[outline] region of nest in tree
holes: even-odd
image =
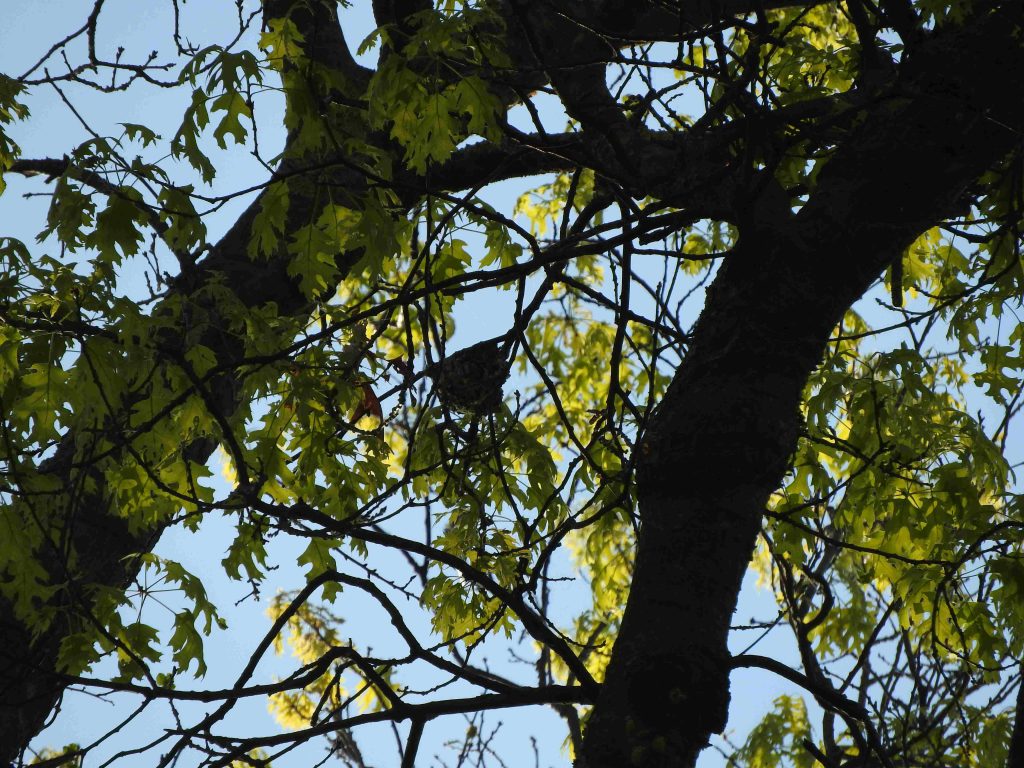
[[[509,376],[510,366],[500,338],[481,342],[453,353],[428,368],[426,373],[435,382],[435,390],[442,404],[450,409],[478,414],[492,413],[498,410],[503,399],[503,385]]]

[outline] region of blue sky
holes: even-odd
[[[178,529],[166,533],[156,552],[183,563],[201,578],[230,623],[228,631],[215,634],[208,643],[209,674],[202,684],[214,688],[232,684],[241,660],[246,659],[269,623],[264,612],[274,587],[270,583],[258,601],[247,597],[248,586],[225,579],[218,564],[232,537],[232,523],[225,519],[207,519],[197,534]],[[0,72],[18,76],[57,40],[82,25],[91,5],[81,0],[15,3],[5,16],[5,45],[0,48]],[[85,89],[68,88],[67,94],[91,129],[103,135],[120,135],[118,123],[132,122],[150,125],[167,139],[175,132],[189,98],[186,92],[142,87],[125,94],[97,95]],[[169,2],[108,0],[100,17],[99,54],[111,58],[123,44],[126,61],[138,61],[155,49],[163,60],[173,60]],[[54,89],[41,85],[27,97],[32,117],[11,131],[26,157],[61,157],[89,134]],[[36,747],[88,742],[108,731],[137,702],[104,700],[69,691],[52,726],[36,741]],[[491,727],[503,720],[503,738],[511,764],[533,763],[527,736],[536,736],[543,767],[569,764],[561,745],[565,731],[555,714],[538,708],[529,712],[499,713],[488,720]],[[29,197],[47,190],[41,179],[10,178],[8,191],[0,200],[0,235],[16,236],[31,244],[44,221],[46,197]],[[785,686],[767,674],[749,669],[733,676],[734,703],[730,730],[741,735]],[[197,45],[222,41],[231,31],[236,6],[229,0],[205,0],[184,5],[188,38]],[[209,148],[219,173],[215,188],[222,192],[265,182],[267,173],[245,148]],[[340,608],[358,641],[383,649],[391,640],[384,631],[388,625],[370,603],[347,593]],[[157,736],[171,723],[167,710],[155,706],[97,751],[88,764],[99,765],[102,757]],[[489,297],[469,302],[460,310],[460,330],[468,341],[486,337],[508,308]],[[270,91],[256,102],[263,153],[270,157],[284,140],[280,124],[281,99]],[[261,698],[239,704],[229,722],[235,732],[263,732],[277,728]],[[380,728],[357,733],[369,763],[381,768],[396,764],[391,731]],[[455,717],[428,727],[421,764],[433,766],[432,754],[445,754],[444,740],[462,735],[466,724]],[[353,48],[373,29],[368,0],[358,0],[343,15],[343,26]],[[735,619],[740,623],[774,616],[773,602],[755,590],[749,578]],[[302,584],[302,572],[293,565],[297,546],[280,540],[271,552],[280,569],[274,576],[286,588]],[[227,228],[249,200],[241,197],[208,217],[212,241]],[[508,183],[491,192],[493,203],[510,211],[517,193],[530,186]],[[277,763],[283,766],[307,766],[321,756],[320,747],[310,745]],[[267,661],[258,671],[263,677],[286,674],[293,667],[287,658]],[[147,619],[157,622],[171,618],[175,597],[165,594],[167,608],[151,603]],[[126,291],[141,290],[137,263],[122,273]],[[771,640],[757,651],[796,660],[789,648]],[[516,669],[500,648],[489,661],[497,668]],[[718,766],[722,760],[709,749],[701,766]],[[32,244],[33,252],[53,251],[53,243]],[[737,651],[747,644],[745,633],[735,639]],[[410,605],[411,621],[426,620]],[[59,59],[50,64],[55,73],[61,66]],[[562,119],[552,111],[553,122]]]

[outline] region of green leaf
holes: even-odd
[[[289,193],[286,181],[277,181],[270,184],[259,197],[260,208],[252,224],[252,235],[248,245],[247,253],[251,259],[269,258],[277,249],[283,234],[289,206]]]
[[[124,128],[127,138],[132,141],[141,140],[143,147],[147,147],[156,143],[161,137],[145,125],[130,123],[119,123]]]
[[[248,133],[241,123],[241,117],[252,119],[252,114],[245,100],[240,94],[233,92],[221,94],[210,105],[210,112],[225,112],[214,131],[214,137],[221,149],[226,149],[225,135],[229,134],[233,137],[236,144],[244,144]]]

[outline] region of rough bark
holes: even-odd
[[[89,598],[78,586],[99,585],[125,589],[137,572],[126,556],[151,550],[160,536],[160,528],[130,532],[127,522],[111,511],[100,476],[95,478],[95,492],[80,492],[70,460],[75,451],[73,433],[64,440],[54,459],[41,469],[59,477],[66,490],[66,505],[60,513],[70,552],[88,553],[77,570],[69,568],[64,554],[53,552],[48,567],[54,582],[70,585],[60,596],[61,618],[40,634],[18,621],[8,603],[0,601],[0,763],[14,762],[43,725],[65,689],[56,665],[60,642],[66,634],[79,628],[91,610]],[[192,270],[178,276],[170,300],[199,296],[212,277],[225,275],[239,301],[254,308],[274,301],[282,315],[299,316],[310,311],[308,302],[287,272],[289,257],[285,249],[256,268],[247,255],[253,219],[260,210],[261,198],[255,200],[203,260]],[[299,14],[295,20],[307,29],[308,54],[337,69],[354,74],[354,68],[332,12],[324,6],[317,15]],[[198,311],[209,315],[209,329],[201,338],[222,364],[229,366],[244,354],[242,340],[220,328],[216,309],[207,299],[197,298]],[[221,414],[231,414],[238,405],[239,382],[236,375],[224,375],[210,382],[210,400]],[[189,460],[204,464],[217,446],[211,441],[205,440],[182,447]],[[295,225],[308,219],[311,197],[294,195],[288,217]],[[365,181],[351,172],[335,171],[331,182],[356,190]],[[289,3],[267,3],[270,17],[286,13]],[[286,164],[280,171],[286,174],[295,171]]]
[[[126,556],[150,551],[159,539],[161,528],[130,532],[126,521],[111,512],[100,477],[94,477],[96,492],[79,493],[70,461],[75,451],[75,435],[69,434],[43,470],[59,477],[66,490],[66,503],[59,514],[70,552],[88,552],[77,571],[68,568],[65,553],[49,552],[47,566],[55,583],[68,583],[71,588],[61,595],[61,618],[40,634],[17,619],[10,604],[0,597],[0,764],[15,761],[57,705],[65,687],[56,665],[61,639],[81,626],[91,609],[89,597],[75,585],[126,588],[137,573]],[[258,196],[203,259],[176,277],[166,302],[193,303],[208,322],[201,343],[212,351],[225,373],[209,383],[208,400],[215,411],[227,417],[239,407],[240,381],[245,372],[231,367],[244,356],[243,341],[222,329],[216,306],[201,296],[211,280],[224,280],[240,304],[254,308],[273,303],[281,317],[307,317],[313,306],[287,271],[290,259],[285,235],[277,253],[256,265],[248,256],[253,223],[263,204]],[[506,148],[488,145],[469,147],[432,172],[430,181],[409,173],[396,177],[396,192],[411,203],[428,190],[456,190],[514,175],[543,172],[564,165],[564,160],[523,147]],[[289,180],[289,210],[286,231],[293,231],[309,221],[319,184],[357,197],[367,180],[347,158],[306,157],[289,150],[291,135],[275,178]],[[307,41],[304,53],[313,61],[343,74],[354,90],[364,89],[369,72],[353,61],[331,4],[305,6],[292,0],[267,0],[264,15],[272,19],[290,14]],[[67,172],[89,184],[88,174],[69,167],[64,160],[20,161],[12,171],[52,176]],[[204,440],[182,447],[189,461],[204,463],[216,448],[214,441]],[[359,253],[343,253],[338,255],[338,269],[344,274],[359,257]],[[176,343],[171,333],[167,343]]]
[[[1024,682],[1018,689],[1015,705],[1014,720],[1006,764],[1007,768],[1024,768]]]
[[[994,14],[983,13],[960,30],[945,30],[915,51],[887,93],[865,111],[861,124],[835,153],[810,200],[796,216],[768,205],[741,229],[740,242],[715,281],[695,330],[690,351],[651,421],[638,466],[638,499],[642,522],[629,600],[598,702],[591,716],[579,765],[594,768],[633,766],[672,768],[692,766],[711,735],[725,728],[729,702],[727,637],[732,614],[769,495],[778,486],[798,438],[800,396],[831,332],[846,310],[919,233],[952,214],[967,187],[1017,146],[1024,117],[1020,85],[1009,86],[1001,75],[1024,67],[1024,46],[1004,30],[1021,28],[1020,9],[1007,7]]]

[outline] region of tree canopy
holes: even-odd
[[[578,768],[689,767],[712,745],[740,767],[1023,766],[1024,514],[1018,479],[1022,393],[1024,6],[966,0],[373,0],[373,34],[353,38],[352,19],[370,4],[315,0],[166,1],[165,50],[149,53],[104,32],[121,8],[94,0],[15,72],[0,73],[0,183],[43,199],[37,222],[0,221],[0,761],[89,764],[116,738],[113,764],[287,766],[294,750],[314,742],[348,765],[427,765],[422,740],[440,732],[457,742],[452,764],[512,765],[534,760],[524,740],[500,753],[483,718],[489,711],[548,707],[564,722],[565,754]],[[270,612],[265,635],[235,639],[245,652],[214,686],[205,682],[211,648],[233,632],[206,578],[160,551],[160,537],[183,528],[205,536],[214,521],[230,528],[230,541],[209,544],[223,575]],[[133,703],[99,742],[30,746],[69,688]],[[18,149],[33,128],[32,98],[55,91],[86,140],[69,139],[34,157]],[[749,732],[723,739],[732,700],[757,697],[729,680],[754,667],[788,683]],[[125,122],[116,111],[124,96],[181,103],[175,126]],[[747,571],[753,568],[775,609],[751,624],[733,612]],[[266,699],[282,727],[257,733],[233,729],[230,711],[251,698]],[[393,725],[393,753],[362,754],[359,739],[374,724]],[[267,674],[267,658],[290,649],[297,661],[286,675]],[[211,40],[205,14],[233,17],[234,28]],[[247,158],[254,172],[239,184],[230,158]],[[152,710],[166,713],[164,728],[135,727]],[[765,635],[792,654],[761,652]],[[282,551],[303,576],[289,582]]]

